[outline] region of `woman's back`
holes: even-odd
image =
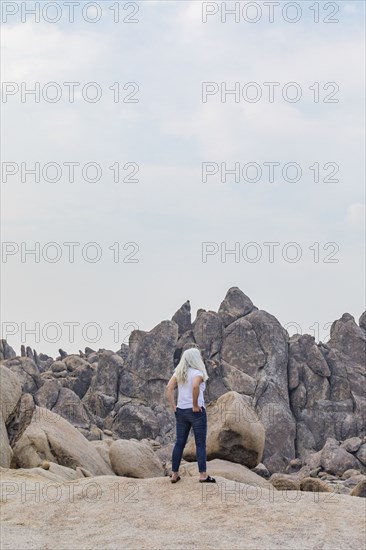
[[[187,371],[187,381],[183,384],[178,384],[178,396],[177,407],[182,409],[189,408],[193,408],[193,398],[192,394],[193,384],[193,380],[197,375],[202,377],[202,373],[200,370],[189,367]],[[206,387],[206,382],[201,382],[199,386],[198,404],[200,407],[205,406],[204,399],[204,391]]]

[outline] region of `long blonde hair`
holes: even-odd
[[[207,373],[206,368],[201,356],[200,349],[192,347],[184,351],[178,364],[175,369],[175,373],[177,380],[177,384],[183,384],[187,381],[188,377],[188,368],[193,368],[201,371],[204,382],[209,378]]]

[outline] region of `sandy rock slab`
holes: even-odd
[[[45,550],[50,548],[65,549],[120,548],[146,550],[193,548],[199,550],[272,549],[318,549],[327,550],[365,548],[365,500],[347,495],[286,492],[257,488],[217,476],[217,484],[199,484],[196,479],[188,477],[173,485],[167,477],[143,479],[109,476],[79,479],[54,484],[33,472],[27,475],[23,469],[20,476],[16,470],[3,469],[2,473],[1,492],[1,545],[4,550],[15,548]]]

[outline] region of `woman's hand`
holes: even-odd
[[[192,410],[194,411],[192,412],[201,412],[201,410],[202,410],[200,406],[193,406]]]

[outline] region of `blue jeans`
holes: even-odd
[[[175,412],[176,422],[176,441],[172,455],[172,472],[178,472],[184,450],[191,427],[193,428],[196,446],[196,457],[197,459],[199,472],[206,472],[206,447],[207,425],[207,416],[205,408],[201,407],[201,412],[193,412],[192,408],[182,409],[177,407]]]

